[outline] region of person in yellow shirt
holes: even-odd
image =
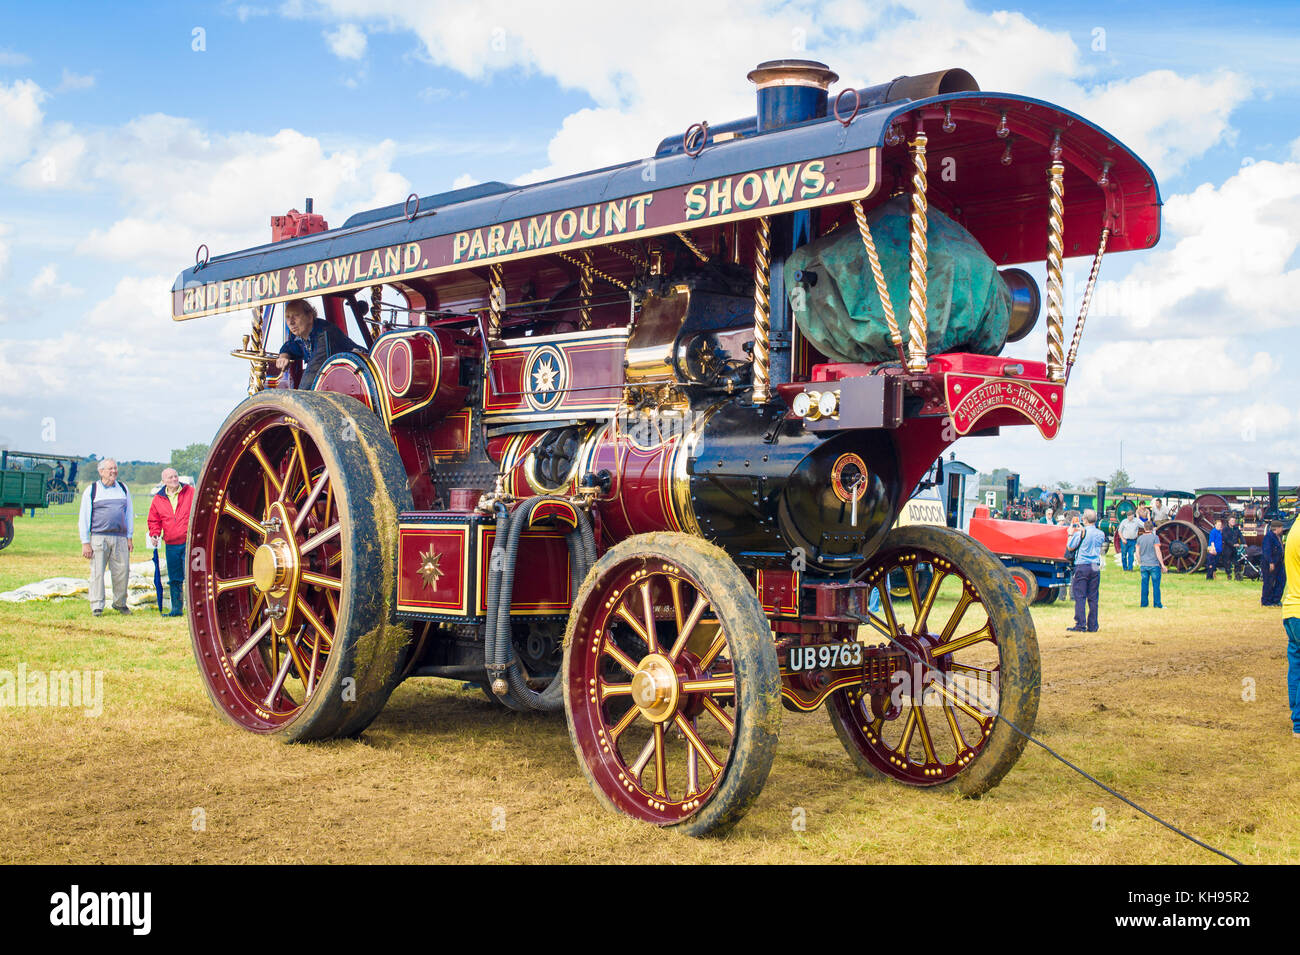
[[[1284,551],[1284,564],[1286,579],[1281,605],[1283,622],[1288,638],[1288,694],[1293,724],[1293,735],[1300,740],[1300,534],[1294,528],[1288,533]]]

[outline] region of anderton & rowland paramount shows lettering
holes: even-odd
[[[357,252],[243,277],[192,284],[173,292],[173,317],[179,320],[309,295],[339,292],[374,284],[536,254],[566,246],[580,248],[626,237],[649,236],[765,214],[771,210],[789,211],[869,194],[877,184],[875,150],[867,149],[834,157],[793,163],[512,220],[493,225]]]

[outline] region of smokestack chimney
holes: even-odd
[[[1099,522],[1105,513],[1105,504],[1107,487],[1108,485],[1106,481],[1098,481],[1096,485],[1096,510]]]
[[[1280,510],[1279,499],[1279,472],[1268,472],[1269,496],[1269,504],[1268,509],[1264,516],[1264,520],[1281,520],[1284,516]]]
[[[792,125],[825,116],[827,111],[828,87],[840,77],[824,64],[815,61],[795,59],[764,61],[748,74],[748,79],[757,86],[757,130],[761,132]]]
[[[1014,474],[1008,474],[1006,479],[1007,493],[1007,506],[1013,503],[1019,498],[1019,487],[1020,475]]]

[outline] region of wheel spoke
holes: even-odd
[[[644,771],[655,751],[655,739],[652,735],[646,742],[643,748],[634,762],[629,766],[629,770],[633,778],[639,783],[642,775]]]
[[[903,568],[908,588],[908,595],[913,607],[914,619],[919,619],[921,615],[921,607],[920,596],[918,593],[916,569],[914,564],[906,564]]]
[[[610,728],[611,745],[616,745],[620,737],[631,725],[637,718],[641,712],[639,708],[635,706],[631,706],[615,725]]]
[[[308,553],[327,542],[337,537],[341,534],[341,524],[336,523],[327,529],[308,539],[306,542],[299,546],[299,553],[302,554]]]
[[[328,484],[328,472],[323,469],[300,509],[295,520],[293,529],[295,533],[299,530],[302,524],[314,506],[322,490]],[[327,497],[326,518],[328,520],[329,499]],[[332,486],[329,491],[332,493]]]
[[[315,686],[316,669],[318,660],[321,641],[321,635],[318,633],[313,643],[312,653],[308,671],[305,694],[307,698],[310,698]]]
[[[684,680],[680,682],[680,692],[684,694],[695,694],[704,693],[715,695],[735,696],[735,686],[734,673],[721,676],[691,680]]]
[[[602,680],[599,684],[599,698],[601,702],[613,697],[624,696],[630,696],[632,692],[632,687],[631,683],[607,683]]]
[[[931,651],[935,657],[952,653],[983,641],[993,642],[993,635],[988,623],[969,634],[934,646]]]
[[[273,704],[274,699],[283,687],[290,665],[293,661],[292,655],[286,654],[283,663],[279,668],[275,679],[272,684],[271,688],[263,702],[266,707],[270,708]]]
[[[635,675],[637,671],[637,664],[621,650],[614,641],[611,635],[607,635],[604,644],[603,652],[609,656],[631,675]]]
[[[692,752],[696,752],[704,760],[705,764],[715,778],[721,773],[722,766],[716,759],[709,748],[699,736],[695,729],[679,712],[674,717],[674,723],[683,734],[690,745]]]
[[[306,663],[301,654],[301,648],[297,646],[297,640],[300,640],[306,628],[305,624],[300,627],[296,638],[286,635],[285,640],[288,652],[298,670],[299,676],[305,683],[307,679],[306,670]]]
[[[255,599],[252,603],[251,610],[246,622],[246,626],[251,629],[254,621],[265,599],[265,595],[258,591]]]
[[[898,746],[894,748],[894,751],[905,759],[909,758],[908,753],[913,734],[916,728],[917,712],[914,704],[909,707],[909,712],[902,731],[902,735]]]
[[[328,643],[332,645],[332,635],[306,601],[299,595],[296,599],[296,604],[297,608],[302,615]]]
[[[294,435],[295,445],[294,450],[290,452],[290,456],[286,465],[285,474],[280,485],[277,501],[284,503],[293,476],[295,463],[299,458],[302,451],[301,444],[295,431]]]
[[[301,571],[300,580],[304,583],[341,592],[342,588],[342,581],[337,578],[330,577],[310,571]]]
[[[703,707],[723,728],[730,735],[734,735],[734,722],[710,697],[706,696],[701,701]]]
[[[651,637],[644,629],[642,623],[638,621],[634,615],[630,612],[624,604],[620,602],[616,615],[621,618],[648,647],[651,645]]]
[[[650,653],[661,653],[657,637],[657,630],[655,624],[651,591],[650,580],[646,579],[641,585],[640,590],[642,598],[644,617],[644,622],[646,629],[646,641]]]
[[[249,450],[261,466],[264,475],[275,489],[277,498],[283,493],[283,483],[277,475],[275,470],[267,458],[261,446],[259,437],[249,446]]]
[[[924,688],[921,697],[922,702],[918,702],[916,698],[913,699],[912,705],[917,717],[917,727],[919,731],[923,747],[926,755],[927,763],[933,764],[938,762],[935,752],[927,721],[923,709]]]
[[[938,594],[942,581],[948,576],[946,572],[935,571],[932,575],[931,583],[918,611],[913,633],[917,636],[926,632],[928,618]]]
[[[310,488],[311,484],[311,480],[299,430],[295,428],[290,429],[297,453],[297,457],[300,464],[303,480],[303,488]],[[286,486],[288,485],[287,474],[286,476]]]
[[[956,719],[953,706],[945,700],[942,708],[951,732],[954,738],[954,741],[958,755],[964,752],[968,747]]]
[[[258,547],[251,539],[246,537],[245,540],[244,548],[247,554],[251,556],[255,556],[258,549]]]
[[[226,501],[222,507],[222,513],[231,516],[258,534],[265,538],[266,532],[259,521],[236,505]]]
[[[708,601],[701,595],[697,594],[696,601],[684,622],[680,618],[680,608],[678,604],[679,628],[678,635],[668,655],[675,662],[689,640],[704,611],[709,605]]]
[[[253,576],[226,579],[216,578],[216,593],[219,595],[229,590],[252,586],[254,582]]]
[[[953,705],[983,726],[992,718],[992,714],[979,712],[952,692],[949,688],[945,687],[940,680],[933,684],[942,695],[951,701]]]
[[[890,629],[888,632],[891,637],[896,636],[899,632],[897,621],[892,604],[892,597],[887,586],[881,585],[879,589],[881,594],[881,607],[884,612],[886,621]]]
[[[964,615],[974,601],[968,590],[963,587],[963,592],[956,605],[939,638],[939,643],[945,643],[951,639]]]
[[[663,723],[655,723],[653,737],[655,752],[656,784],[655,793],[662,797],[667,797],[666,778],[666,747]]]
[[[270,632],[273,622],[269,619],[251,635],[252,636],[231,655],[231,661],[233,665],[238,665],[247,654]]]
[[[700,658],[698,664],[699,668],[706,671],[713,663],[726,645],[726,641],[725,634],[720,630],[718,634],[709,648]]]

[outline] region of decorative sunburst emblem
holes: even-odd
[[[419,572],[426,586],[432,589],[436,587],[438,580],[445,574],[440,568],[441,554],[437,553],[431,543],[429,550],[421,555]]]
[[[558,403],[566,387],[566,365],[560,352],[552,346],[544,346],[534,351],[527,365],[526,379],[529,390],[527,397],[529,404],[537,410],[548,410]]]

